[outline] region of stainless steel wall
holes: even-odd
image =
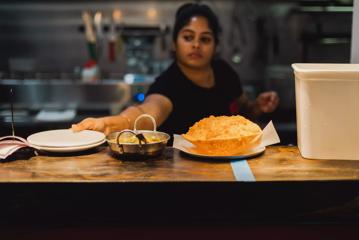
[[[290,99],[285,103],[293,107],[294,92],[290,64],[294,62],[349,62],[350,50],[351,15],[350,9],[346,11],[341,8],[333,9],[333,1],[308,1],[259,1],[212,0],[203,2],[209,4],[218,15],[222,24],[223,32],[219,51],[222,57],[229,61],[239,73],[243,82],[254,95],[259,91],[269,88],[280,91],[284,99]],[[64,79],[74,77],[74,73],[85,64],[88,56],[84,34],[78,30],[82,23],[81,14],[84,9],[92,12],[101,11],[104,17],[108,19],[114,9],[121,9],[123,17],[123,23],[130,25],[172,25],[174,13],[178,7],[186,1],[163,0],[149,1],[131,0],[115,1],[47,1],[31,2],[27,1],[0,3],[0,78],[10,72],[20,70],[37,73],[23,77],[40,79],[57,78]],[[115,63],[109,62],[105,46],[99,62],[104,77],[120,80],[127,71],[126,66],[128,60],[124,50],[119,54]],[[171,36],[167,33],[164,44],[161,38],[156,38],[153,47],[153,62],[170,61]],[[157,17],[149,18],[147,13],[151,9],[156,9]]]
[[[262,90],[276,90],[281,98],[279,110],[261,121],[274,120],[284,144],[296,142],[294,80],[290,64],[296,62],[349,62],[352,15],[350,1],[303,1],[234,0],[209,0],[204,2],[210,5],[218,15],[223,28],[219,49],[219,54],[231,64],[239,74],[247,92],[254,98]],[[81,14],[85,10],[92,12],[101,11],[107,23],[113,10],[120,9],[122,13],[122,23],[131,26],[158,26],[162,28],[172,25],[175,12],[180,5],[188,1],[162,0],[147,1],[143,0],[102,1],[86,0],[70,0],[53,1],[49,0],[33,1],[18,0],[0,3],[0,79],[14,78],[21,79],[45,80],[30,88],[45,94],[37,96],[47,96],[48,88],[56,88],[56,84],[41,87],[48,79],[71,80],[79,79],[79,70],[89,58],[84,33],[78,29],[83,25]],[[74,123],[87,116],[109,114],[108,109],[112,102],[123,100],[116,91],[109,95],[106,88],[101,92],[113,97],[107,102],[103,103],[105,97],[98,95],[87,98],[78,98],[76,92],[72,92],[73,99],[67,98],[64,94],[55,99],[42,101],[35,111],[43,109],[45,103],[68,107],[70,103],[90,110],[87,112],[78,112]],[[99,60],[99,64],[103,77],[117,82],[123,79],[124,74],[130,71],[128,67],[131,60],[126,51],[131,45],[125,45],[114,63],[110,62],[107,55],[106,42],[104,42],[103,52]],[[168,63],[171,59],[170,49],[171,45],[170,31],[164,38],[156,37],[149,49],[151,53],[150,63]],[[4,134],[1,129],[9,129],[8,122],[3,120],[8,116],[9,100],[6,96],[8,86],[0,82],[0,89],[5,90],[0,95],[0,109],[5,117],[0,122],[0,134]],[[30,120],[26,120],[21,131],[24,137],[34,131],[39,131],[41,127],[51,128],[68,126],[70,122],[62,122],[57,125],[44,125],[43,121],[36,130]],[[38,102],[34,100],[25,101],[25,114],[32,119],[36,113],[27,113]],[[77,86],[83,97],[95,86],[83,86],[76,81],[69,84]],[[25,91],[24,97],[31,93],[24,80],[20,80],[19,87]],[[97,106],[107,112],[95,112]],[[65,87],[59,89],[69,94]],[[57,84],[66,85],[65,81]],[[29,128],[25,123],[31,123]],[[24,102],[21,97],[20,105]],[[133,40],[131,44],[136,44]]]

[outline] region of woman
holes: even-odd
[[[278,104],[279,99],[275,92],[266,92],[259,95],[254,102],[249,101],[245,96],[237,73],[223,60],[214,59],[220,30],[219,22],[216,16],[208,6],[202,4],[188,3],[178,9],[174,26],[172,47],[175,54],[175,60],[169,68],[158,77],[148,90],[145,100],[142,104],[129,107],[118,115],[99,118],[88,118],[79,123],[72,126],[73,131],[78,131],[86,129],[101,131],[106,134],[123,129],[132,129],[134,121],[140,114],[146,113],[152,115],[158,124],[160,130],[172,134],[184,133],[198,120],[211,115],[220,115],[243,114],[249,117],[255,117],[261,114],[274,111]],[[152,125],[150,121],[141,121],[141,128],[151,129]]]

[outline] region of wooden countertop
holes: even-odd
[[[192,158],[172,148],[167,148],[162,156],[148,160],[124,160],[113,157],[109,152],[108,147],[102,146],[91,151],[76,154],[46,155],[32,156],[28,158],[17,155],[10,160],[0,163],[0,209],[2,216],[0,224],[4,226],[95,226],[106,226],[110,225],[123,226],[148,226],[149,222],[161,225],[185,225],[257,223],[291,223],[324,222],[329,223],[346,222],[359,223],[359,161],[310,160],[301,158],[297,147],[272,146],[266,149],[265,154],[247,161],[257,182],[236,182],[230,161],[220,161]]]
[[[230,161],[193,158],[173,148],[167,148],[162,156],[146,160],[129,160],[119,159],[111,155],[107,147],[100,147],[94,150],[82,153],[57,154],[33,156],[28,159],[21,157],[17,157],[11,161],[0,163],[0,183],[13,182],[221,182],[236,181],[232,169]],[[305,159],[301,157],[297,147],[273,146],[266,149],[265,154],[247,161],[257,181],[287,181],[330,180],[359,180],[359,161],[331,160],[317,160]]]

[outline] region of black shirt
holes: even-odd
[[[242,93],[242,87],[238,75],[229,64],[222,60],[214,60],[212,63],[215,81],[215,85],[211,88],[203,88],[196,85],[186,77],[175,62],[170,65],[169,68],[162,73],[149,88],[147,95],[157,93],[165,96],[169,98],[173,105],[173,109],[169,116],[158,129],[169,134],[179,134],[186,133],[193,124],[203,118],[212,115],[216,116],[223,115],[231,115],[230,106]]]

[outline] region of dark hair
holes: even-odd
[[[188,24],[191,18],[195,16],[201,16],[206,18],[208,22],[209,27],[212,31],[214,36],[215,43],[218,44],[219,42],[219,35],[221,31],[221,28],[217,17],[213,11],[212,12],[211,8],[206,5],[197,3],[187,3],[183,5],[177,10],[176,15],[172,37],[174,42],[175,42],[178,36],[178,34],[183,27]]]

